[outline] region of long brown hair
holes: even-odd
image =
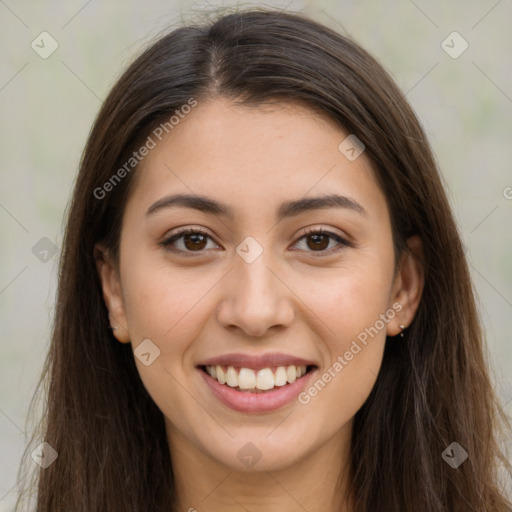
[[[175,492],[163,416],[145,389],[138,374],[130,345],[116,342],[110,330],[95,263],[94,248],[99,241],[117,255],[123,210],[136,169],[123,175],[105,194],[96,192],[120,169],[156,126],[193,98],[199,101],[223,96],[244,105],[258,105],[270,100],[302,102],[325,113],[365,144],[390,209],[396,256],[406,249],[405,240],[416,233],[423,240],[425,283],[421,304],[402,344],[388,339],[381,370],[373,390],[355,418],[352,443],[351,484],[357,512],[449,512],[474,511],[504,512],[512,507],[499,487],[498,462],[508,467],[497,440],[498,425],[504,420],[492,388],[483,349],[483,338],[463,247],[432,153],[420,124],[398,87],[374,58],[349,39],[299,13],[254,9],[225,13],[203,25],[180,27],[156,41],[129,66],[110,92],[97,117],[85,147],[69,211],[60,264],[59,285],[51,344],[38,388],[47,386],[43,420],[34,436],[49,443],[59,454],[54,464],[37,472],[37,512],[164,511],[175,510]],[[442,452],[455,441],[470,455],[455,469],[443,460]]]

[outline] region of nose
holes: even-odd
[[[284,328],[292,323],[294,318],[293,294],[283,281],[278,271],[274,270],[268,265],[269,259],[264,251],[254,262],[248,263],[236,255],[233,268],[226,277],[225,288],[217,310],[217,320],[226,328],[233,330],[239,329],[249,336],[254,337],[262,337],[272,329]]]

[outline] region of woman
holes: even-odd
[[[49,382],[41,458],[48,461],[38,475],[37,511],[229,511],[233,510],[378,512],[507,511],[511,506],[498,486],[499,460],[508,467],[497,443],[499,410],[483,355],[482,335],[461,241],[426,137],[401,92],[380,65],[354,42],[299,14],[256,10],[226,15],[207,25],[175,29],[146,50],[119,79],[103,105],[87,142],[69,213],[63,251],[53,339],[43,375]]]

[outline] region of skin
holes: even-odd
[[[347,135],[333,121],[298,104],[276,104],[263,107],[241,107],[221,98],[196,106],[144,160],[124,213],[118,266],[103,247],[98,246],[98,269],[115,337],[135,348],[148,337],[160,349],[160,356],[147,367],[135,356],[141,380],[164,416],[179,499],[179,510],[296,512],[300,510],[353,511],[346,479],[353,418],[370,393],[380,368],[386,337],[400,334],[399,324],[410,325],[418,306],[423,286],[420,240],[413,236],[396,272],[388,206],[365,153],[350,162],[337,148]],[[295,400],[275,412],[250,414],[235,412],[215,399],[195,366],[209,357],[235,352],[254,354],[281,352],[314,361],[322,375],[350,346],[354,339],[398,302],[402,308],[306,406]],[[367,216],[346,208],[317,209],[276,222],[275,212],[282,202],[334,193],[350,197],[364,207]],[[177,193],[198,193],[228,204],[236,212],[233,220],[183,207],[165,208],[146,216],[147,209],[162,197]],[[173,246],[192,255],[175,253],[160,244],[180,227],[192,225],[210,235],[198,252],[181,237]],[[351,242],[351,246],[341,245],[332,237],[321,248],[303,234],[306,227],[328,230]],[[264,252],[249,264],[234,250],[248,235],[256,239]],[[258,448],[262,458],[250,469],[240,462],[236,454],[249,441]]]

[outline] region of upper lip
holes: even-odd
[[[314,362],[290,355],[282,353],[271,353],[259,355],[253,355],[238,353],[231,353],[218,356],[208,359],[198,364],[198,366],[227,366],[251,368],[257,370],[265,368],[294,365],[299,366],[308,366],[312,365],[317,366]]]

